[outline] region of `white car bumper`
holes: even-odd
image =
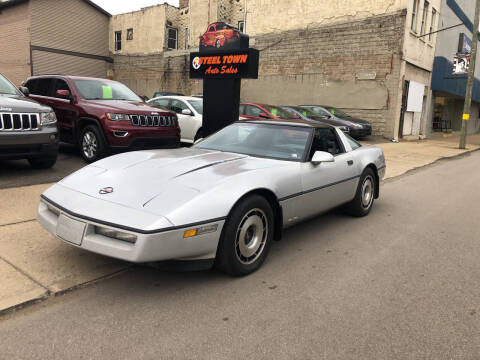
[[[155,232],[143,232],[116,227],[112,224],[106,224],[74,215],[65,210],[42,199],[39,204],[37,219],[44,228],[58,238],[71,245],[103,255],[135,263],[169,260],[199,260],[215,258],[217,248],[220,236],[225,220],[213,220],[207,223],[187,225],[183,227],[173,227]],[[134,243],[108,237],[97,233],[98,227],[116,230],[125,234],[136,235]],[[211,226],[213,230],[203,234],[184,238],[185,231],[201,227]]]

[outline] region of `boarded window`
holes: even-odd
[[[126,39],[127,41],[132,40],[133,40],[133,28],[129,28],[128,30],[127,28],[127,34]]]

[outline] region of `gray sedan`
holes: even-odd
[[[366,216],[379,194],[379,183],[385,172],[385,160],[381,149],[373,146],[362,146],[335,127],[300,120],[286,121],[239,121],[196,143],[193,147],[168,150],[153,150],[125,153],[106,158],[87,166],[52,186],[42,194],[38,212],[38,221],[49,231],[63,241],[82,249],[132,262],[146,262],[173,260],[181,262],[200,261],[234,275],[246,275],[258,269],[266,258],[273,240],[281,239],[283,229],[341,205],[352,216]]]

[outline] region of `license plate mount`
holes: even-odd
[[[56,235],[63,240],[70,243],[80,246],[82,241],[86,224],[82,222],[69,217],[63,214],[61,214],[58,219],[56,230]]]

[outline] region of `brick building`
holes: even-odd
[[[88,0],[5,0],[0,2],[0,42],[4,56],[0,59],[0,71],[17,85],[21,84],[28,76],[45,73],[60,73],[103,77],[107,76],[108,64],[112,62],[108,49],[108,30],[110,15],[92,2]]]
[[[335,0],[181,0],[178,8],[164,4],[134,12],[113,17],[110,26],[110,47],[115,59],[113,70],[115,78],[126,83],[136,91],[149,96],[158,90],[182,92],[188,94],[201,91],[201,82],[188,79],[188,53],[197,47],[199,39],[211,22],[224,21],[244,29],[251,36],[251,46],[260,50],[260,63],[259,80],[243,80],[242,99],[277,104],[326,104],[344,109],[348,112],[371,121],[375,134],[390,138],[408,137],[418,138],[426,135],[432,94],[430,87],[437,34],[427,35],[438,28],[441,0],[344,0],[340,2]],[[122,32],[121,49],[115,48],[115,33]],[[125,40],[129,28],[133,33],[133,40]],[[152,16],[151,23],[147,14],[154,11],[162,15]],[[146,45],[142,46],[142,39],[156,39]],[[134,19],[144,13],[143,22]]]

